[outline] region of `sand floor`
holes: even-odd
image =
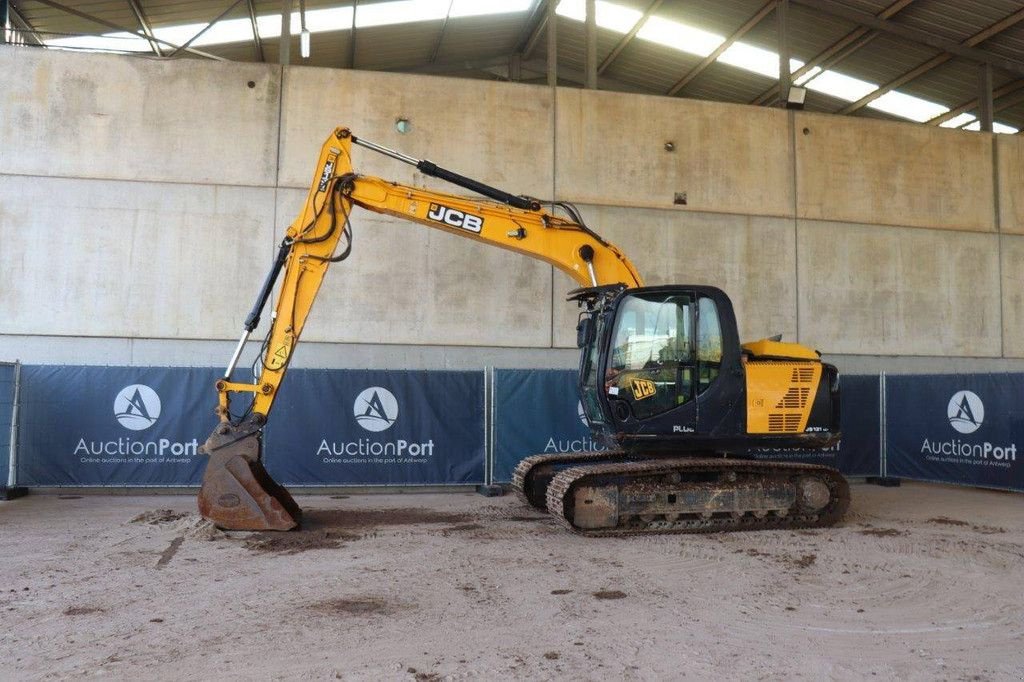
[[[98,676],[119,679],[292,679],[419,680],[462,679],[946,679],[1015,680],[1024,677],[1024,496],[916,483],[893,489],[854,484],[852,509],[843,524],[833,529],[587,540],[567,533],[511,496],[487,499],[470,493],[298,497],[308,514],[306,531],[288,534],[223,534],[204,525],[187,496],[32,495],[0,506],[0,679],[29,679]]]

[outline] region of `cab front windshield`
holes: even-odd
[[[629,402],[634,415],[641,419],[673,408],[692,398],[694,379],[693,299],[691,294],[674,292],[633,295],[623,300],[618,309],[605,381],[609,396]]]

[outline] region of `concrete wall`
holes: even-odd
[[[577,202],[591,226],[624,249],[650,283],[687,282],[716,284],[732,295],[745,339],[778,333],[817,347],[848,371],[1024,371],[1024,189],[1024,143],[1018,139],[919,126],[690,100],[385,73],[180,60],[171,62],[4,47],[0,62],[8,86],[0,112],[0,357],[39,363],[223,365],[285,227],[299,209],[320,143],[335,125],[349,125],[357,134],[514,192]],[[329,273],[295,363],[306,366],[400,367],[575,366],[574,309],[563,301],[571,282],[551,266],[364,211],[354,217],[355,253]],[[407,183],[443,187],[407,166],[357,148],[358,170]],[[392,124],[398,116],[411,120],[412,132],[400,135]]]

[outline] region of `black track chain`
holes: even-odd
[[[605,460],[623,458],[626,452],[619,450],[608,450],[606,451],[589,451],[573,453],[544,454],[529,456],[520,461],[514,470],[512,478],[512,484],[520,500],[527,505],[533,506],[526,495],[526,485],[531,471],[539,465],[548,464],[574,464],[597,463]]]
[[[717,458],[674,458],[573,467],[558,473],[547,488],[547,509],[563,526],[577,534],[588,536],[614,536],[683,533],[708,533],[728,531],[790,529],[829,526],[841,519],[849,505],[850,500],[848,483],[838,471],[827,466],[787,462],[766,463],[761,461]],[[575,527],[565,513],[564,505],[574,488],[589,477],[618,476],[656,476],[687,470],[701,470],[729,471],[770,476],[787,475],[804,472],[818,474],[830,488],[831,500],[823,511],[813,514],[796,514],[791,512],[785,518],[771,514],[759,519],[748,512],[738,518],[724,517],[678,519],[675,523],[664,520],[652,522],[660,525],[645,528],[633,526],[619,528],[587,530]]]

